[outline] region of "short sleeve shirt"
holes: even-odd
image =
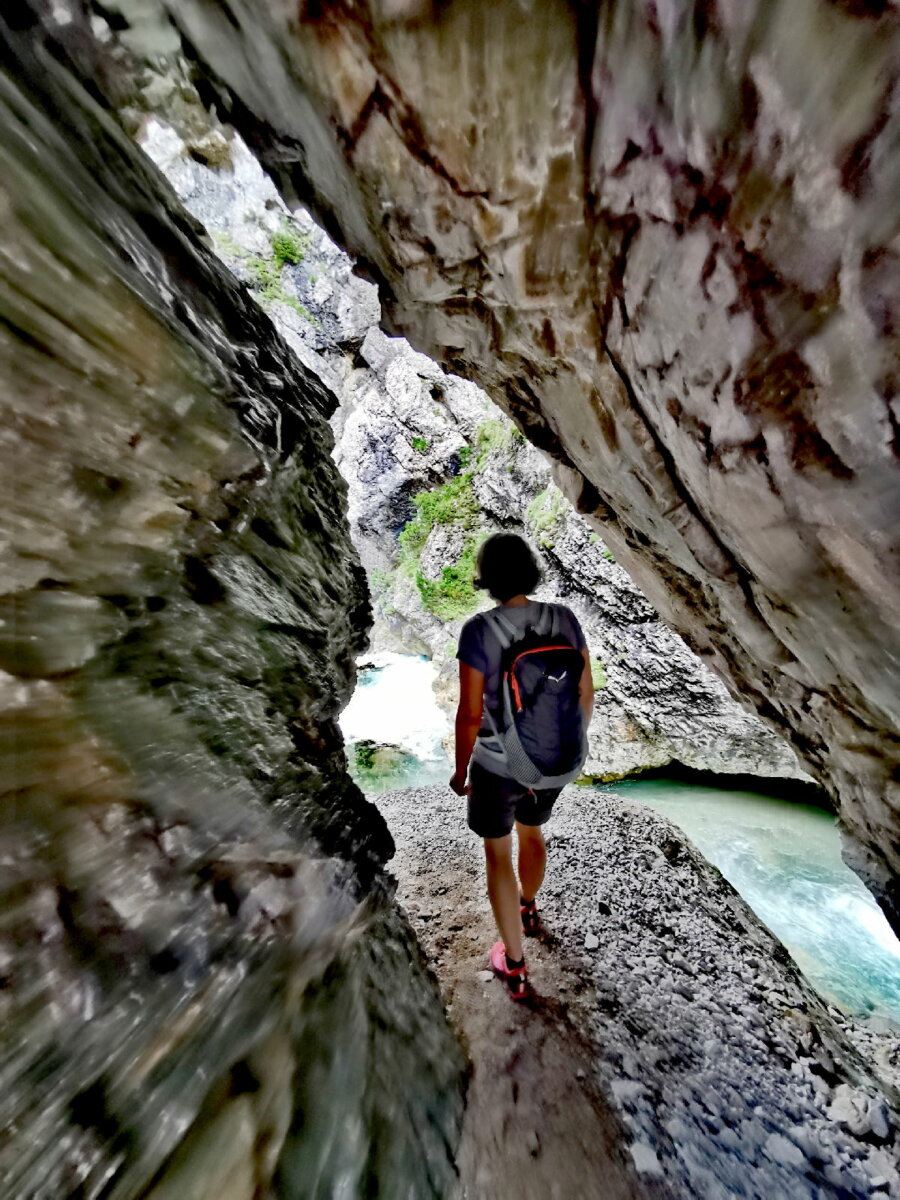
[[[462,662],[485,675],[484,693],[485,707],[494,711],[498,708],[501,662],[503,651],[499,640],[480,614],[469,619],[462,627],[456,657]],[[556,603],[547,605],[556,612],[559,633],[579,651],[585,649],[586,641],[577,618],[566,606]],[[509,621],[523,631],[538,620],[540,604],[533,600],[523,605],[509,606],[498,606]]]

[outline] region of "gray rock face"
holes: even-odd
[[[154,1196],[295,1194],[313,1170],[325,1190],[355,1186],[378,1162],[388,1192],[440,1193],[450,1174],[461,1057],[407,927],[393,912],[381,866],[393,848],[383,820],[349,780],[335,718],[350,692],[370,616],[363,576],[344,521],[345,489],[331,459],[334,392],[297,360],[257,305],[203,243],[200,229],[102,103],[121,96],[123,77],[80,15],[59,4],[42,29],[37,13],[18,5],[15,30],[0,20],[0,187],[5,229],[0,258],[0,526],[0,761],[4,793],[0,836],[2,1008],[7,1074],[0,1098],[0,1192],[42,1200],[74,1195]],[[431,1113],[410,1121],[404,1080],[414,1077]],[[293,1114],[315,1108],[342,1138]]]
[[[176,129],[153,118],[140,130],[140,142],[211,235],[218,254],[255,293],[301,361],[339,392],[341,403],[331,420],[337,435],[334,456],[347,483],[351,532],[375,585],[375,623],[371,649],[426,650],[440,667],[439,694],[449,707],[455,704],[454,648],[462,618],[446,619],[427,608],[408,561],[398,573],[398,534],[415,514],[414,495],[445,486],[474,464],[471,492],[477,512],[458,511],[459,520],[434,525],[416,557],[416,568],[433,583],[461,554],[471,529],[516,528],[540,545],[546,562],[546,596],[563,596],[578,612],[596,660],[597,698],[587,773],[606,780],[675,761],[694,768],[732,774],[797,777],[803,775],[786,744],[732,701],[721,682],[666,628],[605,547],[554,485],[547,457],[527,442],[475,384],[447,374],[403,340],[386,337],[374,324],[381,314],[375,289],[352,275],[349,261],[301,210],[291,214],[238,135],[228,136],[228,163],[214,167],[201,162]],[[299,263],[278,265],[270,241],[286,230],[297,240]],[[278,272],[280,295],[264,280]],[[192,122],[193,137],[201,136],[199,117]]]
[[[418,3],[294,9],[236,1],[225,9],[190,0],[166,7],[208,75],[220,110],[235,120],[289,197],[303,197],[381,283],[387,319],[419,349],[485,387],[534,442],[556,457],[566,489],[658,610],[764,718],[786,733],[809,770],[837,796],[853,862],[899,925],[897,893],[897,573],[891,556],[896,525],[896,305],[898,293],[895,75],[900,20],[894,6],[809,0],[793,6],[718,1],[692,16],[674,6],[590,6],[457,3],[433,13]]]
[[[427,649],[439,668],[439,695],[448,707],[455,705],[455,646],[463,619],[487,603],[483,593],[471,593],[471,604],[446,605],[428,592],[463,555],[474,530],[517,530],[538,546],[545,565],[545,582],[537,595],[564,600],[578,614],[595,662],[596,698],[586,773],[607,780],[675,761],[698,770],[763,776],[804,777],[792,752],[777,735],[735,703],[715,675],[666,627],[584,519],[576,513],[552,481],[550,464],[472,384],[445,374],[404,342],[371,330],[357,357],[371,368],[350,370],[343,381],[336,459],[348,483],[351,528],[374,585],[374,647]],[[396,534],[416,513],[411,497],[425,491],[448,497],[446,521],[433,524],[415,556],[401,552]],[[472,479],[454,502],[452,490],[469,472]]]

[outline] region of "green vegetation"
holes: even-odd
[[[596,532],[592,532],[589,537],[589,544],[594,545],[599,541],[599,536]]]
[[[420,570],[416,572],[415,579],[424,607],[442,620],[449,621],[463,616],[472,611],[477,601],[477,594],[473,584],[477,552],[483,538],[473,534],[466,539],[461,555],[455,564],[443,568],[438,580],[428,580]]]
[[[309,245],[309,234],[299,233],[288,226],[284,226],[279,230],[270,234],[270,243],[274,257],[280,269],[286,264],[297,265],[305,258]]]
[[[416,514],[399,534],[400,556],[399,568],[414,578],[424,607],[442,620],[449,621],[467,615],[477,606],[478,595],[473,585],[478,548],[486,535],[477,529],[482,514],[473,489],[473,480],[489,458],[510,446],[517,431],[506,419],[497,417],[485,420],[476,429],[470,444],[462,447],[456,454],[462,471],[439,487],[415,495]],[[456,562],[442,568],[440,576],[434,580],[427,578],[418,566],[420,553],[435,525],[453,525],[465,533],[462,550]],[[423,454],[429,446],[425,438],[413,438],[412,445]]]
[[[602,552],[602,557],[606,560],[611,562],[615,562],[613,554],[605,547]]]
[[[552,548],[554,544],[552,533],[562,515],[568,507],[565,496],[551,483],[531,501],[526,511],[526,517],[540,546],[546,549]]]
[[[591,676],[594,688],[599,689],[606,687],[608,682],[605,664],[600,659],[591,658]]]
[[[411,438],[411,444],[414,449],[421,453],[426,453],[429,447],[429,441],[425,437],[418,436]]]
[[[241,260],[251,275],[253,290],[258,293],[259,300],[263,308],[274,302],[280,302],[290,307],[309,323],[315,325],[320,324],[298,299],[285,290],[283,280],[283,269],[286,263],[296,264],[302,261],[308,248],[309,238],[286,227],[269,235],[273,253],[271,257],[249,254],[227,233],[214,233],[213,238],[220,251],[229,256]]]
[[[308,311],[302,303],[284,289],[282,278],[283,264],[276,259],[255,256],[249,259],[247,265],[254,278],[254,289],[258,291],[261,302],[265,308],[268,303],[279,302],[286,304],[312,325],[320,323]]]
[[[474,440],[476,455],[476,466],[481,467],[492,453],[504,449],[511,443],[513,427],[505,419],[495,418],[490,418],[479,425],[475,431]]]
[[[399,534],[400,554],[399,568],[414,577],[424,607],[442,620],[452,620],[470,612],[476,606],[477,596],[473,583],[477,551],[484,537],[476,532],[480,511],[472,486],[474,471],[469,469],[438,487],[415,495],[416,515]],[[443,568],[437,580],[428,580],[419,568],[419,555],[434,525],[452,525],[471,533],[466,537],[459,559],[453,564]]]
[[[454,477],[444,484],[430,491],[418,493],[413,499],[418,513],[400,532],[399,539],[401,550],[400,567],[409,570],[414,569],[418,554],[435,524],[458,524],[467,529],[472,529],[476,525],[480,510],[472,488],[473,471],[469,471]]]
[[[391,590],[393,583],[393,576],[392,572],[376,568],[368,571],[368,582],[373,596],[380,596]]]
[[[240,258],[246,256],[246,253],[229,233],[214,231],[212,235],[214,242],[219,250],[230,256]]]

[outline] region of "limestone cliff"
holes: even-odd
[[[201,230],[107,109],[116,76],[85,24],[64,21],[62,43],[21,4],[0,22],[0,198],[3,214],[0,279],[2,562],[0,577],[0,762],[3,784],[0,953],[6,1064],[0,1111],[0,1192],[9,1197],[124,1196],[255,1195],[296,1193],[295,1180],[315,1176],[325,1190],[383,1173],[385,1192],[441,1193],[449,1177],[461,1058],[407,927],[393,912],[381,866],[392,845],[383,820],[349,780],[335,718],[350,691],[370,615],[363,578],[344,517],[345,488],[331,460],[334,393],[296,359],[258,306],[203,242]],[[324,1125],[339,1110],[341,1137],[297,1117],[313,1098]],[[405,1082],[414,1075],[423,1107],[411,1121]]]
[[[335,457],[348,482],[350,526],[372,583],[375,618],[371,647],[427,651],[439,668],[438,694],[449,710],[456,704],[456,643],[463,620],[490,602],[471,587],[476,546],[488,530],[519,531],[537,547],[546,575],[537,597],[561,599],[577,613],[591,651],[596,691],[585,774],[606,780],[672,764],[729,775],[805,778],[788,746],[764,724],[733,701],[717,677],[664,624],[584,518],[575,513],[553,482],[548,461],[473,385],[446,374],[400,339],[387,339],[375,329],[368,334],[340,389],[344,403],[334,419],[339,433]]]
[[[171,124],[173,103],[167,96],[159,118],[144,119],[139,128],[140,143],[168,176],[191,213],[203,222],[221,258],[247,284],[304,363],[335,390],[341,403],[330,420],[336,434],[335,457],[346,483],[351,535],[369,575],[375,619],[369,650],[426,651],[439,667],[439,696],[449,708],[455,704],[455,644],[462,621],[487,600],[471,588],[473,546],[491,528],[516,528],[540,548],[546,571],[545,595],[564,598],[577,612],[594,658],[597,690],[586,773],[606,780],[673,763],[724,774],[790,778],[803,775],[787,745],[766,726],[734,702],[713,672],[667,629],[612,555],[552,483],[550,463],[473,384],[447,374],[401,339],[387,338],[376,328],[381,312],[374,288],[352,275],[350,261],[301,210],[291,214],[240,138],[195,115],[184,137]],[[212,143],[227,149],[224,162],[202,162],[195,147]],[[440,520],[422,518],[413,497],[424,494]]]
[[[379,280],[388,323],[425,353],[484,386],[534,442],[555,456],[563,485],[659,611],[747,702],[789,737],[808,770],[837,796],[852,861],[900,925],[897,891],[897,582],[893,538],[896,527],[896,348],[898,180],[896,83],[900,17],[892,5],[806,0],[789,5],[713,2],[694,6],[464,0],[440,6],[414,1],[325,6],[173,1],[166,6],[199,63],[209,97],[237,123],[287,195],[303,198]]]

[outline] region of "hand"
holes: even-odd
[[[466,779],[466,772],[455,772],[449,782],[450,788],[458,795],[463,796],[468,795],[471,791],[471,785],[467,784]]]

